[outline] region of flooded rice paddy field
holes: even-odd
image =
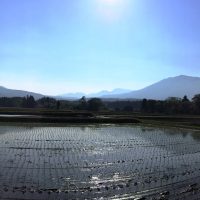
[[[146,127],[122,125],[118,126],[111,125],[89,126],[47,127],[17,126],[10,126],[1,124],[0,127],[0,199],[156,199],[200,199],[200,133],[183,130],[151,128]]]

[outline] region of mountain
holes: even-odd
[[[86,96],[86,94],[81,92],[76,92],[78,93],[69,93],[58,95],[57,97],[65,99],[79,99],[84,96]]]
[[[70,99],[78,99],[82,97],[82,96],[86,96],[88,98],[95,97],[111,99],[144,99],[142,98],[152,99],[163,100],[169,97],[177,97],[182,98],[185,94],[190,100],[196,94],[200,94],[200,77],[194,77],[182,75],[174,77],[172,77],[162,80],[149,86],[139,90],[132,91],[118,88],[111,91],[104,90],[97,93],[87,94],[89,95],[82,93],[69,93],[57,96],[57,98]],[[23,97],[28,95],[32,95],[36,99],[38,99],[44,97],[44,95],[27,91],[9,89],[4,87],[0,86],[0,97]]]
[[[131,92],[131,90],[125,89],[117,88],[111,91],[104,90],[97,93],[92,93],[85,96],[88,97],[90,98],[93,97],[100,97],[110,95],[118,95],[126,93]]]
[[[88,98],[96,97],[100,97],[108,95],[118,95],[126,93],[131,92],[131,90],[118,88],[116,89],[115,89],[111,91],[103,90],[99,92],[95,93],[86,94],[81,92],[74,93],[70,93],[62,94],[56,97],[62,98],[71,99],[78,99],[82,97],[82,96],[86,96]]]
[[[23,97],[28,95],[32,95],[35,99],[38,99],[44,97],[44,95],[36,93],[26,91],[18,90],[10,89],[0,86],[0,97]]]
[[[172,77],[162,80],[156,83],[142,89],[126,93],[119,95],[107,95],[102,97],[105,98],[118,98],[123,99],[127,98],[142,99],[144,98],[151,99],[163,100],[169,97],[177,97],[181,98],[185,95],[187,95],[189,99],[193,99],[191,98],[196,94],[200,94],[200,77],[194,77],[182,75],[174,77]]]

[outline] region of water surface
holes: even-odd
[[[145,197],[148,199],[158,199],[164,196],[169,199],[197,198],[199,191],[198,185],[200,173],[200,133],[185,130],[175,129],[151,128],[139,126],[121,125],[97,125],[54,127],[14,126],[3,125],[0,126],[0,198],[4,199],[8,198],[45,199],[97,199],[101,198],[106,199],[131,199]]]

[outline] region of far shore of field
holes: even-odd
[[[142,113],[118,112],[95,112],[79,111],[57,110],[33,109],[28,109],[6,108],[0,108],[0,122],[4,122],[27,123],[41,123],[76,124],[76,123],[83,124],[105,124],[103,123],[110,124],[138,124],[152,126],[167,127],[188,128],[186,129],[200,130],[200,115],[167,115],[151,114],[153,115]]]

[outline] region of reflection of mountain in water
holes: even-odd
[[[25,131],[30,130],[34,128],[35,127],[29,126],[25,127],[19,126],[8,126],[0,125],[0,135],[9,133],[18,132],[27,132]]]
[[[195,140],[200,142],[200,132],[192,132],[191,135],[193,138]]]
[[[4,127],[0,126],[0,135],[6,134],[9,130],[9,128],[8,127]]]
[[[198,152],[200,148],[200,135],[198,132],[180,129],[168,128],[148,128],[142,127],[140,131],[144,134],[141,134],[142,139],[153,146],[158,147],[158,148],[171,153],[181,155],[179,154],[184,154]]]

